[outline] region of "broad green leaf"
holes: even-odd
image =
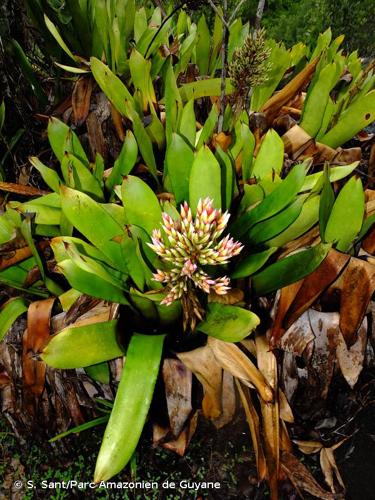
[[[317,80],[310,85],[304,104],[300,125],[311,137],[315,137],[320,130],[331,90],[335,82],[336,64],[332,63],[325,66],[320,72]]]
[[[181,121],[179,127],[179,134],[185,138],[193,148],[195,144],[196,134],[196,120],[194,108],[194,99],[190,99],[184,107],[181,116]]]
[[[255,138],[249,127],[246,123],[241,123],[241,134],[243,147],[242,148],[242,177],[244,182],[250,180],[252,173],[253,157],[255,145]]]
[[[109,258],[114,266],[120,270],[126,272],[123,263],[121,247],[114,239],[123,235],[123,227],[114,219],[110,215],[101,205],[85,194],[80,192],[63,186],[61,189],[61,199],[62,209],[65,215],[72,225],[105,255]]]
[[[90,60],[92,73],[99,86],[117,110],[125,117],[130,118],[129,113],[130,109],[134,107],[134,99],[126,87],[118,77],[103,63],[98,59],[93,56]],[[130,103],[130,107],[125,104]]]
[[[82,161],[87,167],[89,163],[87,156],[76,134],[63,122],[54,117],[50,117],[48,125],[48,137],[52,150],[60,162],[63,160],[65,152],[71,153]]]
[[[165,74],[165,105],[166,121],[165,125],[166,131],[166,137],[167,145],[169,145],[172,139],[172,133],[177,131],[178,119],[179,110],[182,105],[181,98],[177,87],[176,78],[173,69],[171,60],[169,59],[167,62],[167,68]]]
[[[284,180],[261,202],[254,208],[237,219],[237,221],[231,226],[230,231],[233,236],[239,237],[245,234],[253,225],[266,219],[278,213],[292,202],[302,186],[306,175],[306,167],[303,163],[295,166]]]
[[[266,242],[266,245],[272,247],[281,247],[293,240],[301,236],[317,223],[319,218],[319,204],[320,196],[315,195],[308,198],[303,205],[300,214],[297,218],[287,229],[277,236]]]
[[[239,342],[249,335],[259,324],[260,320],[257,315],[243,308],[235,306],[216,303],[209,303],[205,320],[201,322],[197,325],[197,330],[203,332],[208,335],[227,342]]]
[[[122,356],[123,352],[117,341],[117,321],[109,321],[74,327],[72,326],[66,328],[57,334],[53,335],[41,354],[41,358],[50,366],[54,368],[65,369],[73,369],[91,366],[106,361]]]
[[[258,253],[251,254],[240,262],[236,267],[231,276],[232,279],[242,278],[247,277],[253,274],[261,268],[268,260],[271,255],[277,251],[277,247],[273,247]]]
[[[54,64],[59,67],[65,71],[72,73],[81,74],[85,74],[90,73],[90,70],[76,67],[69,66],[62,64],[59,63],[55,61]]]
[[[153,177],[157,180],[157,170],[153,148],[151,140],[145,129],[143,124],[141,120],[137,114],[133,112],[132,116],[133,124],[133,131],[139,147],[140,152]]]
[[[341,190],[334,204],[329,218],[327,224],[324,237],[326,241],[336,244],[336,248],[341,251],[345,252],[349,250],[351,245],[360,231],[362,226],[363,219],[365,208],[364,194],[361,180],[352,177]]]
[[[65,182],[76,189],[90,195],[99,200],[103,200],[103,192],[100,183],[87,167],[76,157],[70,153],[65,153],[63,161],[61,165]],[[69,182],[70,178],[72,182]]]
[[[325,233],[327,224],[330,217],[333,206],[335,201],[335,197],[333,189],[330,182],[329,175],[330,171],[327,165],[324,170],[324,179],[323,188],[320,196],[319,213],[319,224],[320,236],[323,242],[325,239]]]
[[[217,123],[219,112],[216,106],[212,106],[212,107],[208,117],[204,124],[204,125],[200,132],[196,146],[197,151],[205,144],[209,143],[211,139]]]
[[[209,66],[210,50],[210,32],[204,15],[203,13],[198,22],[197,31],[196,54],[196,59],[200,74],[201,75],[207,75]]]
[[[266,241],[276,236],[289,227],[298,217],[300,215],[305,198],[305,196],[300,196],[291,204],[277,214],[257,224],[251,228],[248,234],[245,238],[249,245],[256,245]]]
[[[124,207],[126,219],[129,224],[133,224],[142,228],[151,236],[153,229],[157,229],[160,227],[161,217],[161,211],[160,204],[153,190],[143,181],[137,177],[129,175],[123,180],[121,191],[121,196]]]
[[[172,140],[167,148],[165,159],[166,163],[168,178],[171,184],[174,196],[177,204],[189,200],[189,182],[191,170],[194,159],[194,154],[192,150],[182,137],[176,133],[172,133]]]
[[[254,164],[251,175],[257,178],[262,179],[273,172],[280,174],[283,165],[284,157],[284,144],[282,140],[275,130],[270,129],[265,136],[262,142],[259,150],[254,162]]]
[[[45,23],[48,29],[59,45],[63,50],[72,60],[76,62],[76,59],[64,41],[55,25],[54,25],[47,16],[48,15],[44,15],[44,17]]]
[[[233,198],[236,185],[235,169],[230,157],[227,153],[222,150],[220,146],[217,146],[215,155],[220,165],[221,169],[221,183],[222,189],[221,193],[222,197],[222,206],[224,210],[230,210],[232,203]]]
[[[153,395],[163,349],[164,335],[157,336],[134,334],[127,350],[125,364],[109,421],[103,438],[96,465],[94,479],[96,483],[107,480],[122,470],[131,458],[135,450],[145,423]]]
[[[15,227],[11,220],[10,221],[6,214],[1,214],[0,217],[0,245],[1,245],[9,241],[14,237],[15,233]]]
[[[368,216],[363,222],[361,230],[359,234],[358,233],[357,241],[359,241],[365,236],[375,223],[375,214],[371,214],[373,215]]]
[[[86,367],[85,371],[86,371],[87,375],[96,381],[97,381],[103,384],[109,384],[110,380],[110,372],[109,367],[107,362],[103,362],[97,364]]]
[[[352,173],[359,164],[358,161],[348,165],[344,165],[330,168],[329,176],[330,182],[335,182],[344,178]],[[314,188],[314,191],[323,186],[323,171],[306,176],[305,180],[300,190],[300,192],[308,191]]]
[[[136,162],[138,154],[138,148],[137,143],[133,134],[131,130],[127,130],[125,139],[119,156],[115,162],[112,171],[108,177],[106,181],[106,186],[109,192],[111,191],[115,185],[121,184],[122,177],[128,175],[134,166]]]
[[[54,225],[59,225],[61,221],[61,210],[57,208],[51,207],[47,205],[40,205],[33,200],[33,201],[20,204],[16,204],[19,202],[10,202],[9,205],[10,208],[16,208],[18,212],[25,214],[35,214],[35,221],[37,224]]]
[[[221,208],[221,170],[218,162],[208,146],[204,146],[198,152],[194,160],[190,175],[189,190],[190,207],[194,213],[198,205],[199,199],[203,199],[207,197],[212,198],[215,208]]]
[[[61,180],[59,176],[56,171],[46,166],[36,157],[30,157],[30,162],[40,173],[45,183],[55,192],[59,193],[60,189]]]
[[[28,304],[25,299],[19,297],[13,298],[4,303],[0,308],[0,342],[4,338],[9,329],[20,315],[26,312],[28,308]]]
[[[331,246],[330,244],[320,244],[306,250],[302,250],[296,253],[278,261],[272,264],[262,271],[253,276],[252,281],[255,291],[258,296],[262,296],[291,284],[309,275],[319,266],[326,256]]]
[[[52,239],[51,243],[51,247],[54,253],[54,256],[57,262],[59,262],[68,258],[67,248],[70,246],[74,246],[81,255],[90,257],[98,261],[106,263],[107,259],[105,255],[96,248],[88,243],[80,239],[75,237],[64,236],[60,236]]]
[[[370,91],[370,92],[354,101],[340,116],[338,121],[335,126],[328,131],[320,140],[320,142],[334,148],[336,148],[349,140],[364,128],[370,124],[375,120],[375,90]]]
[[[198,99],[204,97],[212,97],[221,95],[221,78],[211,78],[209,79],[196,81],[182,85],[179,89],[182,101],[186,102],[192,99]],[[228,95],[233,93],[234,89],[230,79],[226,80],[225,94]]]

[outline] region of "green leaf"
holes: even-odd
[[[194,99],[190,99],[184,107],[181,116],[181,121],[179,127],[179,134],[187,140],[191,147],[195,147],[196,131],[196,120],[194,108]]]
[[[358,161],[348,165],[344,165],[330,168],[329,176],[330,182],[335,182],[344,178],[352,173],[359,164]],[[300,192],[311,190],[313,187],[315,191],[321,185],[317,183],[322,183],[323,177],[323,171],[306,176],[305,180],[300,190]]]
[[[20,315],[24,313],[28,310],[28,304],[25,299],[19,297],[13,298],[4,303],[0,308],[0,341],[3,340],[9,329]]]
[[[277,236],[266,242],[266,245],[272,247],[281,247],[293,240],[301,236],[317,223],[319,216],[319,204],[320,196],[315,195],[308,198],[303,205],[300,214],[297,218],[287,229]]]
[[[216,338],[226,342],[239,342],[249,335],[259,324],[260,320],[257,315],[243,308],[235,306],[216,303],[209,303],[205,320],[201,322],[197,325],[197,330]]]
[[[79,433],[81,432],[92,428],[105,423],[109,420],[109,416],[105,415],[107,416],[99,417],[83,424],[74,427],[70,429],[55,436],[49,440],[50,443],[54,442],[60,439],[69,435]]]
[[[45,183],[55,192],[59,193],[60,189],[61,180],[59,176],[56,171],[46,166],[36,157],[31,157],[30,162],[40,173]]]
[[[331,246],[330,244],[320,244],[306,250],[302,250],[279,261],[269,266],[264,270],[253,276],[253,284],[256,294],[262,296],[291,284],[309,275],[319,266],[326,256]]]
[[[122,470],[130,460],[135,450],[145,423],[152,399],[162,354],[164,335],[152,336],[134,334],[127,350],[124,367],[110,418],[102,442],[95,469],[94,479],[96,483],[107,480]]]
[[[136,162],[138,154],[138,148],[137,143],[131,130],[127,130],[125,139],[119,156],[115,162],[112,171],[108,177],[106,181],[106,186],[109,191],[111,191],[115,185],[121,184],[122,177],[128,175],[134,166]]]
[[[192,99],[198,99],[204,97],[212,97],[221,95],[221,78],[211,78],[209,79],[196,81],[182,85],[179,89],[182,101],[186,102]],[[233,94],[234,88],[229,78],[226,81],[225,95]]]
[[[259,223],[252,227],[246,237],[246,240],[249,245],[256,245],[266,241],[274,237],[279,234],[291,225],[298,217],[300,215],[305,198],[305,196],[300,196],[292,203],[282,211],[266,220]]]
[[[218,162],[208,146],[205,146],[200,149],[195,158],[191,170],[189,186],[189,194],[190,206],[193,212],[196,210],[199,200],[208,197],[213,200],[215,208],[221,209],[221,170]]]
[[[363,189],[361,180],[352,177],[341,190],[333,206],[331,214],[328,220],[325,232],[325,240],[336,244],[336,248],[340,251],[345,252],[349,250],[351,245],[361,230],[365,208],[365,202]]]
[[[62,162],[65,152],[71,153],[82,161],[86,166],[90,165],[86,154],[76,134],[63,122],[54,117],[50,117],[48,125],[48,138],[53,151],[60,162]]]
[[[253,157],[255,145],[255,138],[249,127],[247,123],[241,123],[241,136],[243,145],[242,150],[242,177],[244,182],[250,180],[252,173]]]
[[[254,208],[237,219],[230,229],[230,233],[237,238],[245,234],[253,225],[266,219],[278,213],[290,204],[295,198],[302,186],[306,175],[306,167],[303,163],[295,166],[284,180],[261,202]]]
[[[327,132],[320,140],[320,142],[334,148],[336,148],[348,141],[364,128],[370,124],[375,120],[375,90],[373,90],[368,93],[355,100],[344,112],[342,112],[336,125]]]
[[[204,125],[199,134],[198,143],[197,141],[196,149],[198,150],[205,144],[209,143],[211,139],[217,123],[219,112],[216,105],[212,106],[212,107],[208,117],[204,124]]]
[[[48,343],[43,350],[41,354],[42,360],[52,367],[62,369],[73,369],[91,366],[106,361],[119,357],[123,355],[123,351],[118,344],[117,339],[117,321],[110,321],[91,324],[77,327],[71,326],[52,336]]]
[[[252,254],[247,257],[240,262],[236,267],[231,276],[232,279],[235,279],[247,277],[253,274],[261,268],[268,261],[269,257],[277,251],[277,247],[272,247],[268,249],[261,252]]]
[[[105,255],[109,258],[115,267],[125,272],[127,271],[123,264],[122,253],[120,245],[115,240],[116,237],[120,237],[124,234],[122,226],[99,204],[87,195],[78,191],[62,186],[61,191],[61,203],[63,212],[71,224]]]
[[[167,148],[165,160],[167,169],[166,169],[169,181],[170,181],[175,199],[177,204],[189,200],[189,182],[191,170],[194,160],[194,155],[192,150],[181,136],[176,133],[172,133],[172,140]]]
[[[61,165],[64,178],[66,183],[78,190],[90,195],[99,200],[103,200],[103,192],[100,183],[87,167],[76,157],[70,153],[65,152],[64,159]]]
[[[110,372],[109,367],[107,362],[104,362],[86,367],[85,371],[86,371],[87,375],[93,379],[94,380],[99,382],[103,384],[109,384],[110,380]]]
[[[129,224],[133,224],[142,228],[151,236],[153,229],[156,229],[160,227],[161,217],[161,210],[159,202],[155,194],[147,184],[139,178],[134,176],[129,175],[124,179],[121,190],[121,196],[124,207],[126,219]]]
[[[125,117],[130,118],[129,112],[134,106],[134,99],[126,87],[120,79],[103,63],[98,59],[93,56],[90,60],[91,69],[94,77],[99,86],[117,110]],[[130,107],[126,105],[129,103]]]
[[[143,124],[141,120],[137,114],[133,112],[132,116],[133,124],[133,129],[139,148],[141,154],[153,177],[157,180],[157,169],[151,140],[145,129]]]
[[[220,146],[217,145],[215,155],[219,163],[221,168],[222,204],[223,209],[230,210],[234,194],[236,183],[235,169],[231,159],[227,153],[222,150]]]
[[[265,136],[262,142],[259,150],[254,162],[254,164],[251,175],[259,179],[261,179],[274,172],[279,175],[283,167],[284,157],[284,144],[282,140],[275,130],[270,129]]]
[[[55,25],[54,25],[46,15],[44,15],[44,17],[45,23],[48,29],[59,45],[63,50],[72,60],[76,62],[76,59],[64,41]]]
[[[322,241],[325,241],[325,233],[327,224],[335,201],[335,197],[334,192],[329,179],[330,169],[326,166],[324,170],[324,180],[322,192],[320,197],[319,212],[319,224],[320,236]]]
[[[4,101],[2,101],[0,107],[0,133],[2,129],[5,121],[5,105]]]
[[[208,74],[209,63],[210,53],[210,32],[204,15],[203,13],[198,22],[197,31],[196,54],[196,59],[200,74],[202,76]]]

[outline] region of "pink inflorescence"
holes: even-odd
[[[228,263],[229,259],[239,254],[243,247],[240,243],[235,241],[228,235],[219,241],[218,240],[226,227],[230,216],[228,212],[223,213],[213,207],[213,200],[207,198],[199,200],[196,215],[193,219],[191,210],[186,201],[181,207],[179,220],[173,220],[171,216],[166,213],[162,213],[162,229],[167,238],[163,238],[161,229],[154,229],[152,236],[152,241],[149,245],[171,269],[167,270],[158,270],[154,275],[155,280],[167,285],[169,292],[162,303],[168,305],[182,297],[191,284],[207,293],[213,290],[218,294],[223,295],[228,293],[230,280],[226,276],[215,279],[211,278],[201,267],[207,265],[222,265]]]

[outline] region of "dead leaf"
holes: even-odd
[[[167,358],[164,361],[162,370],[166,396],[167,404],[170,426],[172,433],[175,437],[179,436],[188,418],[192,411],[191,397],[192,391],[192,372],[186,368],[184,364],[180,360]]]
[[[43,196],[51,193],[49,191],[42,190],[34,187],[21,184],[4,182],[0,182],[0,191],[10,192],[13,193],[25,196]]]
[[[307,346],[310,342],[314,340],[314,335],[312,331],[310,322],[309,311],[307,311],[299,317],[289,328],[281,338],[278,345],[282,350],[293,354],[298,356],[302,356]]]
[[[74,85],[73,90],[72,97],[73,119],[74,124],[78,127],[82,125],[85,122],[89,112],[90,106],[91,96],[93,88],[93,80],[91,76],[83,76],[78,79]]]
[[[345,487],[344,483],[337,466],[334,456],[334,450],[338,448],[347,439],[344,439],[331,448],[322,448],[320,452],[320,462],[321,468],[325,478],[325,480],[328,485],[333,493],[337,493],[335,485],[335,479],[336,479],[341,488],[342,491],[345,492]]]
[[[218,430],[233,420],[235,414],[236,408],[236,394],[234,384],[234,379],[232,375],[227,371],[223,370],[222,387],[222,394],[221,401],[222,411],[221,415],[217,418],[213,420],[213,423]]]
[[[26,395],[26,401],[28,401],[28,407],[31,413],[35,413],[37,403],[44,389],[45,380],[46,366],[44,362],[35,358],[50,338],[50,321],[52,309],[55,299],[55,297],[43,300],[33,302],[29,307],[27,315],[27,329],[23,336],[22,343],[23,347],[22,358],[22,367],[24,387]]]
[[[323,448],[323,444],[318,441],[293,440],[293,441],[298,447],[301,452],[305,454],[313,454],[317,453]]]
[[[6,269],[18,263],[23,261],[32,256],[32,252],[29,246],[24,246],[13,251],[9,250],[5,253],[0,254],[0,270]],[[43,240],[37,244],[38,249],[42,251],[47,248],[51,243],[47,240]]]
[[[218,133],[220,134],[214,134],[213,137],[212,141],[212,145],[215,149],[219,146],[224,152],[227,151],[232,141],[232,136],[223,132]]]
[[[283,327],[283,323],[285,315],[286,314],[299,291],[302,285],[304,280],[301,280],[283,288],[279,292],[279,296],[276,305],[276,313],[270,334],[269,340],[271,348],[275,347],[279,343],[280,339],[285,332],[285,328]]]
[[[125,132],[121,114],[119,112],[111,103],[111,114],[113,123],[115,127],[118,138],[123,142],[125,138]]]
[[[348,348],[341,332],[338,332],[336,340],[337,347],[336,348],[336,355],[341,372],[351,388],[353,388],[357,382],[360,374],[363,368],[365,354],[367,342],[367,318],[365,317],[362,322],[357,334],[357,341],[349,348]]]
[[[305,86],[311,79],[314,73],[317,64],[319,60],[317,57],[315,60],[311,62],[286,85],[284,86],[282,90],[274,94],[263,106],[261,110],[266,114],[268,122],[272,123],[273,119],[278,115],[282,107],[295,97]]]
[[[264,401],[272,402],[274,398],[273,390],[267,382],[264,376],[241,350],[240,348],[233,343],[224,342],[209,336],[207,345],[210,347],[217,361],[223,369],[228,371],[235,377],[240,379],[245,385],[256,388]]]
[[[357,338],[357,332],[365,314],[370,301],[375,289],[375,266],[364,260],[352,257],[342,277],[340,304],[340,329],[348,347],[354,344]]]
[[[244,385],[237,379],[235,379],[236,384],[249,427],[256,460],[258,476],[259,481],[265,479],[267,472],[267,467],[265,459],[261,437],[259,416],[253,404],[249,388]]]
[[[375,227],[373,227],[369,232],[368,234],[362,242],[362,248],[369,254],[374,255],[375,253]]]
[[[204,346],[195,350],[177,354],[178,357],[189,370],[191,370],[203,386],[204,395],[202,403],[202,407],[203,413],[206,418],[213,419],[217,418],[221,415],[222,409],[221,405],[222,389],[222,369],[215,357],[212,351],[208,346]]]
[[[351,256],[331,249],[327,256],[320,265],[314,272],[304,279],[296,297],[293,301],[285,315],[284,323],[286,328],[289,328],[317,299],[325,289],[337,279],[337,277],[347,264]]]
[[[288,452],[284,451],[281,454],[281,466],[294,486],[302,497],[301,491],[305,491],[322,500],[333,500],[336,496],[320,487],[320,486],[308,470],[295,456]]]
[[[314,139],[306,132],[303,128],[296,124],[287,131],[282,137],[284,144],[284,151],[290,158],[294,160],[300,158],[302,154],[306,151],[309,146],[312,145],[312,153],[315,149]],[[312,154],[309,155],[312,156]]]
[[[89,142],[93,157],[99,154],[105,159],[107,155],[107,151],[106,142],[103,133],[100,121],[97,116],[96,112],[91,112],[88,116],[86,120],[86,124],[87,128]]]
[[[294,418],[292,410],[286,397],[284,393],[280,388],[278,392],[279,396],[279,405],[280,417],[284,422],[293,423],[294,423]]]
[[[198,412],[195,412],[177,438],[175,439],[163,441],[165,439],[167,439],[170,432],[170,428],[165,428],[154,423],[153,430],[153,439],[154,445],[161,443],[161,446],[164,448],[174,452],[181,456],[184,456],[186,450],[195,432],[197,426],[198,420]]]

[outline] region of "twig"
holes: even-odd
[[[220,11],[212,0],[208,0],[208,2],[211,6],[220,19],[226,29],[229,29],[229,26],[225,18],[225,13],[224,16],[223,16]],[[226,3],[226,2],[227,1],[223,2],[223,8],[225,3],[226,6]],[[226,12],[226,7],[223,10],[225,9]]]
[[[265,0],[259,0],[259,1],[256,13],[255,26],[255,28],[257,31],[260,27],[261,20],[263,15],[265,4]]]
[[[241,7],[242,7],[246,0],[240,0],[240,1],[235,8],[231,15],[229,19],[228,24],[230,26],[232,22],[235,18],[235,17],[239,11]],[[263,4],[264,2],[264,0],[263,0]]]
[[[223,127],[225,108],[225,99],[226,83],[227,61],[227,54],[228,32],[228,26],[226,22],[224,22],[223,25],[222,51],[222,58],[221,81],[220,109],[220,113],[218,121],[218,133],[221,133],[223,131]],[[223,14],[225,19],[227,12],[227,0],[223,0]]]

